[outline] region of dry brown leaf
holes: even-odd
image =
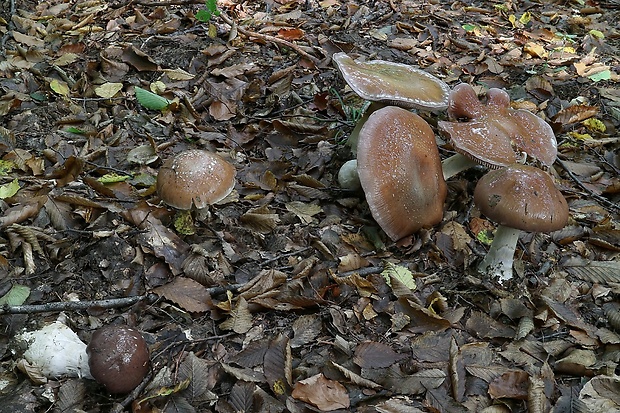
[[[215,119],[219,121],[223,121],[231,119],[236,116],[237,110],[237,105],[230,101],[214,100],[209,107],[209,114]]]
[[[528,395],[529,375],[524,371],[519,370],[515,371],[509,371],[494,379],[489,385],[488,392],[491,398],[495,399],[500,398],[513,398],[523,400],[527,400]]]
[[[448,367],[452,393],[452,397],[459,402],[463,400],[465,393],[465,369],[462,355],[455,338],[453,336],[450,341],[449,363]]]
[[[313,341],[320,333],[322,329],[322,320],[317,314],[307,314],[299,317],[293,322],[292,329],[294,335],[290,342],[291,348],[296,348],[301,347]]]
[[[202,313],[211,310],[213,306],[210,295],[204,286],[191,279],[183,277],[176,277],[171,282],[159,287],[153,288],[153,293],[157,294],[175,303],[188,312],[197,313]]]
[[[264,357],[263,371],[266,379],[274,393],[279,396],[283,396],[289,394],[290,388],[292,381],[292,363],[291,348],[287,337],[280,335],[271,341]]]
[[[405,358],[406,356],[396,352],[390,347],[385,344],[376,342],[366,342],[359,344],[355,350],[353,361],[359,366],[363,368],[368,368],[372,369],[389,367],[391,365]]]
[[[337,381],[329,380],[321,373],[300,381],[296,383],[292,393],[292,397],[315,406],[322,411],[326,411],[342,409],[347,409],[350,405],[350,401],[348,393],[345,387]]]
[[[243,296],[240,296],[235,307],[230,312],[227,319],[219,325],[224,330],[232,330],[239,334],[243,334],[249,331],[252,326],[252,318],[247,301]]]

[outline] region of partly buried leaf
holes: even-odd
[[[183,394],[192,402],[200,401],[213,397],[208,387],[209,383],[209,370],[210,364],[205,360],[198,357],[191,351],[179,367],[179,378],[182,380],[188,379],[190,380]]]
[[[272,390],[276,395],[281,396],[288,394],[292,380],[292,358],[290,345],[288,337],[281,335],[270,341],[269,346],[265,353],[263,368],[264,375]]]
[[[188,244],[172,231],[164,226],[159,219],[155,218],[150,209],[138,207],[121,213],[123,217],[141,229],[146,231],[139,235],[138,240],[140,244],[153,250],[154,254],[159,257],[164,259],[169,265],[174,274],[179,274],[182,270],[182,265],[188,253],[190,248]]]
[[[292,393],[292,397],[315,406],[322,411],[326,411],[342,409],[347,409],[350,405],[350,401],[348,393],[345,387],[339,382],[327,379],[322,373],[318,374],[296,383]]]
[[[232,330],[239,334],[243,334],[249,331],[252,326],[252,316],[249,310],[247,301],[241,295],[235,308],[231,310],[228,319],[221,323],[220,328],[224,330]]]
[[[14,284],[8,292],[4,296],[0,297],[0,306],[8,305],[9,306],[15,306],[22,305],[30,295],[30,288],[24,285]]]
[[[292,328],[294,335],[291,341],[291,347],[296,348],[301,347],[311,342],[320,334],[322,327],[322,321],[320,317],[315,314],[308,314],[306,315],[302,315],[293,322]]]
[[[153,289],[153,293],[161,296],[175,303],[188,312],[197,313],[202,313],[212,309],[213,305],[210,295],[206,288],[197,282],[191,279],[183,277],[176,277],[169,283]]]
[[[254,393],[256,389],[256,384],[249,382],[241,381],[237,381],[233,386],[230,393],[229,397],[229,401],[233,408],[235,412],[249,412],[253,411]]]
[[[573,265],[565,265],[564,267],[568,273],[581,279],[590,282],[607,284],[611,283],[615,284],[620,283],[620,261],[584,261]]]
[[[135,87],[135,92],[136,98],[141,105],[148,109],[155,110],[163,110],[167,108],[171,103],[168,99],[146,90],[139,87]]]
[[[123,87],[123,83],[116,83],[108,82],[99,86],[94,90],[96,95],[102,98],[110,99],[110,98],[114,97],[117,93],[121,91]]]
[[[495,399],[504,398],[511,398],[525,400],[527,399],[529,380],[529,376],[527,372],[520,370],[511,370],[513,371],[508,371],[500,376],[496,377],[489,385],[488,392],[491,398]]]
[[[17,177],[14,180],[7,184],[1,185],[0,188],[0,199],[4,199],[9,198],[13,196],[19,191],[20,187]]]
[[[405,355],[397,353],[385,344],[376,342],[365,342],[358,345],[355,352],[353,361],[359,366],[363,368],[385,368],[405,358]]]
[[[319,205],[306,203],[299,201],[294,201],[284,204],[287,210],[294,213],[304,224],[308,224],[312,222],[312,216],[313,216],[323,211]]]
[[[403,266],[395,265],[387,261],[384,264],[384,271],[381,273],[386,280],[387,284],[391,286],[391,279],[394,278],[398,280],[412,291],[416,289],[416,285],[412,272]]]
[[[273,213],[265,206],[260,206],[262,207],[251,209],[240,217],[240,222],[257,232],[266,234],[272,232],[280,221],[278,214]]]

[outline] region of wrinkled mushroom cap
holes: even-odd
[[[448,136],[456,151],[489,168],[496,168],[513,164],[520,158],[522,152],[548,166],[555,161],[557,154],[557,142],[551,126],[542,119],[529,111],[510,108],[510,98],[506,91],[494,88],[489,90],[487,104],[481,104],[472,86],[464,83],[455,86],[450,94],[448,114],[452,119],[465,119],[465,122],[452,122],[440,121],[438,125],[440,130]]]
[[[516,164],[510,166],[490,171],[479,180],[474,192],[474,202],[483,214],[498,224],[521,230],[532,232],[548,232],[561,229],[566,225],[569,212],[567,202],[561,193],[556,187],[551,177],[546,172],[531,166]]]
[[[373,217],[390,238],[395,241],[413,233],[424,227],[430,227],[440,222],[443,216],[443,206],[447,191],[442,172],[441,163],[433,132],[429,125],[419,116],[404,109],[389,106],[372,113],[360,131],[358,144],[357,167],[360,181]]]
[[[235,167],[216,154],[202,150],[187,150],[166,161],[160,169],[157,178],[157,191],[163,202],[177,209],[188,210],[194,206],[199,209],[204,208],[221,200],[230,194],[235,184]]]
[[[332,58],[341,72],[344,79],[354,92],[364,99],[370,101],[376,101],[407,108],[415,108],[429,110],[441,110],[447,108],[450,89],[445,82],[426,72],[407,65],[380,60],[374,60],[366,62],[357,62],[343,52],[334,54]]]
[[[128,393],[136,387],[146,376],[149,370],[149,353],[147,345],[142,335],[137,330],[124,326],[106,326],[95,331],[86,350],[89,357],[89,364],[91,375],[111,393]]]

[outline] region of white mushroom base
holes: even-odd
[[[513,278],[513,265],[514,255],[520,232],[520,230],[501,225],[496,230],[495,238],[492,243],[489,251],[478,267],[478,272],[487,274],[492,278],[498,277],[500,283],[509,280]]]

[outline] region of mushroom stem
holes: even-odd
[[[362,115],[358,120],[347,141],[347,145],[350,147],[353,154],[355,157],[357,154],[357,146],[359,138],[359,134],[361,129],[366,122],[370,115],[376,111],[383,108],[387,106],[387,104],[380,102],[370,102],[370,103]]]
[[[478,267],[479,272],[489,274],[491,278],[498,277],[500,282],[507,281],[513,277],[513,269],[512,269],[516,245],[521,231],[501,224],[497,229],[496,233],[488,253]]]
[[[442,161],[442,168],[443,172],[444,180],[447,180],[452,177],[465,170],[478,165],[476,162],[463,155],[457,153],[447,158]]]

